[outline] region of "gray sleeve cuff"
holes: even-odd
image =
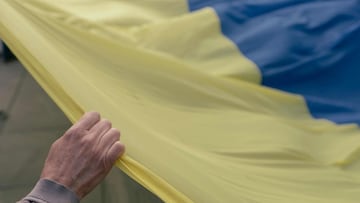
[[[76,194],[64,186],[60,184],[50,180],[46,179],[40,179],[37,183],[33,189],[23,200],[26,200],[31,202],[44,203],[79,203],[79,199],[77,198]]]

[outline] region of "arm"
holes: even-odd
[[[124,145],[119,141],[120,133],[117,129],[111,127],[111,123],[105,119],[101,119],[99,113],[91,112],[86,114],[61,137],[53,143],[51,147],[39,180],[35,187],[21,202],[50,203],[56,202],[59,203],[66,203],[78,202],[98,185],[105,177],[109,172],[115,162],[124,152]]]

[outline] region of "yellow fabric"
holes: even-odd
[[[126,155],[116,163],[118,167],[167,202],[244,202],[279,203],[284,202],[345,203],[360,202],[360,189],[359,162],[360,130],[354,125],[339,126],[324,120],[314,120],[309,114],[302,97],[259,86],[260,76],[254,64],[240,54],[235,46],[221,34],[217,17],[213,10],[206,9],[190,14],[185,1],[116,1],[94,0],[0,0],[0,35],[41,85],[73,122],[85,111],[97,110],[122,131],[122,139],[127,147]]]

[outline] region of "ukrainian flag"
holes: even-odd
[[[103,116],[113,121],[115,127],[121,129],[122,139],[127,146],[127,153],[116,165],[166,202],[243,203],[357,203],[360,199],[360,90],[360,0],[236,0],[135,0],[131,1],[121,0],[0,0],[0,35],[41,85],[73,122],[85,111],[93,110],[100,111]]]

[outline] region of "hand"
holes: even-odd
[[[112,123],[107,120],[101,119],[99,113],[94,112],[86,113],[77,123],[76,123],[61,137],[52,144],[41,175],[41,178],[52,180],[65,186],[77,194],[80,200],[95,188],[105,177],[109,172],[115,162],[124,152],[125,146],[119,141],[120,133],[117,129],[111,127]]]

